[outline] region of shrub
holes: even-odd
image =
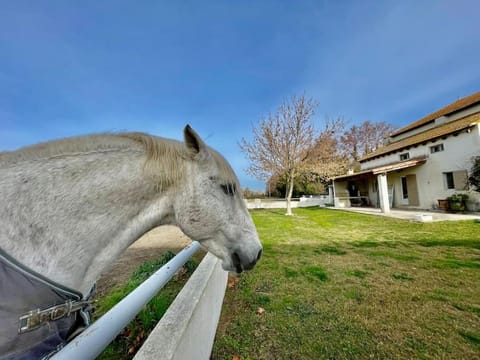
[[[465,211],[466,206],[466,202],[468,199],[468,195],[466,194],[453,194],[452,196],[448,197],[447,198],[449,209],[453,212]]]
[[[472,158],[473,165],[472,166],[468,180],[469,184],[473,186],[473,188],[474,186],[476,191],[480,192],[480,156],[477,156]]]

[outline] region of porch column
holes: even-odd
[[[328,199],[327,201],[332,204],[334,204],[334,197],[335,199],[334,190],[334,182],[333,185],[329,185],[328,188]]]
[[[381,211],[384,213],[389,213],[390,211],[389,199],[388,194],[387,177],[386,173],[380,173],[382,174],[378,174],[377,178],[380,203]]]
[[[338,201],[336,197],[335,190],[335,181],[333,178],[332,183],[332,193],[333,199],[332,204],[333,202],[334,207],[338,207]],[[329,189],[329,196],[330,194],[330,187]]]

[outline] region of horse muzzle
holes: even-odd
[[[235,273],[239,274],[244,271],[253,269],[255,265],[261,257],[263,251],[261,247],[256,254],[252,257],[249,256],[236,251],[232,253],[231,258],[232,263],[233,267]]]

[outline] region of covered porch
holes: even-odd
[[[340,176],[333,178],[334,204],[336,208],[365,207],[369,207],[380,208],[382,213],[388,213],[393,206],[408,205],[413,205],[418,204],[418,194],[415,174],[410,174],[399,178],[393,175],[404,169],[411,168],[426,163],[427,157],[421,157],[369,169],[362,170],[358,172],[351,171],[345,175]],[[400,198],[407,201],[402,204],[394,204],[395,183],[398,183],[402,186],[397,186],[402,193]]]

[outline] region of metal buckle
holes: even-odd
[[[57,307],[51,308],[50,312],[49,313],[51,322],[52,321],[54,321],[66,316],[70,313],[69,309],[71,308],[71,303],[66,303],[68,304],[61,305]]]
[[[30,311],[29,313],[22,315],[19,319],[19,328],[18,332],[19,334],[33,330],[41,326],[42,322],[41,317],[41,313],[39,309],[35,309],[37,310]]]
[[[75,302],[69,301],[65,303],[58,305],[42,310],[39,309],[33,310],[19,317],[19,324],[18,333],[20,334],[31,331],[37,329],[50,321],[55,321],[67,316],[68,316],[72,313],[80,310],[87,305],[91,304],[91,301],[83,301]]]

